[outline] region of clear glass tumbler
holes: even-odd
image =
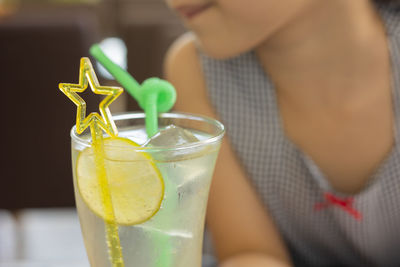
[[[208,196],[213,171],[224,132],[224,126],[216,120],[201,116],[184,113],[164,113],[159,116],[159,128],[162,129],[170,125],[174,125],[190,131],[199,140],[194,142],[179,145],[167,144],[160,146],[137,146],[137,153],[146,153],[161,174],[164,184],[164,193],[160,208],[151,218],[144,222],[132,225],[117,225],[124,263],[126,267],[200,267],[201,263],[204,222]],[[106,224],[103,218],[96,214],[81,194],[78,181],[77,162],[82,151],[90,147],[90,133],[85,132],[79,136],[73,126],[71,134],[73,177],[76,203],[86,250],[91,266],[95,267],[112,266],[109,257],[105,228]],[[145,130],[145,115],[141,113],[125,113],[113,117],[119,132],[118,136],[127,138],[140,145],[146,144],[147,138]],[[124,159],[120,168],[138,163],[133,159]]]

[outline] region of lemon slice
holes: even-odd
[[[164,193],[164,182],[161,173],[155,165],[150,155],[146,153],[136,151],[138,145],[129,139],[117,137],[115,138],[104,138],[104,153],[105,165],[111,198],[114,211],[115,223],[122,225],[132,225],[141,223],[146,221],[155,215],[160,208]],[[78,155],[77,164],[77,183],[78,189],[83,200],[93,212],[105,220],[106,216],[104,212],[101,190],[96,173],[95,156],[93,152],[93,148],[89,147],[84,150]]]

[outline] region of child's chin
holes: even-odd
[[[220,60],[233,58],[239,56],[239,55],[247,52],[251,50],[249,49],[239,49],[241,48],[225,45],[219,45],[211,44],[204,42],[198,41],[198,47],[208,56],[215,59],[219,59]]]

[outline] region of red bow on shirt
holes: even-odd
[[[355,219],[360,220],[362,219],[362,214],[354,208],[352,206],[354,201],[353,197],[344,198],[342,199],[330,193],[326,193],[324,194],[325,202],[321,203],[316,203],[314,207],[315,210],[320,210],[328,207],[329,206],[337,206],[341,208],[348,213],[354,217]]]

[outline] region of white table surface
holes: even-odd
[[[61,262],[57,262],[41,261],[43,262],[37,261],[27,261],[21,260],[23,261],[7,261],[1,262],[0,260],[0,267],[90,267],[89,263],[70,261],[72,262],[65,261]]]
[[[4,210],[0,210],[0,267],[90,267],[86,254],[81,233],[78,217],[75,208],[54,208],[50,209],[29,209],[21,211],[16,216]],[[216,264],[212,256],[207,255],[207,250],[203,258],[203,267],[215,267]]]
[[[28,209],[19,211],[15,216],[5,210],[0,210],[0,267],[70,267],[70,266],[85,267],[89,266],[84,246],[77,214],[75,208],[54,208],[49,209]]]

